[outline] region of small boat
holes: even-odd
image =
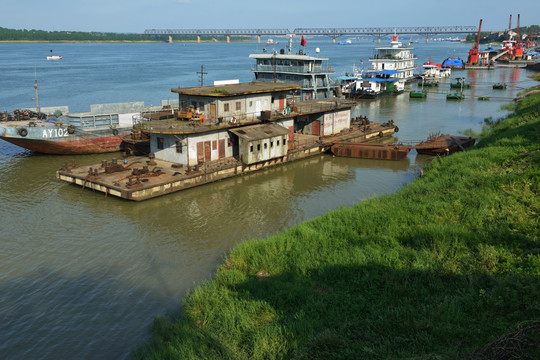
[[[462,100],[464,99],[464,95],[461,93],[449,93],[451,94],[447,94],[446,97],[447,100]]]
[[[405,158],[413,147],[408,145],[394,144],[367,143],[347,142],[336,142],[331,146],[331,151],[334,155],[344,157],[350,157],[367,159],[398,160]]]
[[[53,115],[41,112],[23,111],[21,116],[16,116],[14,120],[0,123],[0,139],[29,150],[40,153],[61,155],[68,154],[89,154],[121,151],[124,137],[129,136],[136,125],[146,120],[149,115],[148,110],[144,108],[144,102],[135,102],[133,103],[105,104],[91,105],[91,112],[85,113],[58,113],[58,109]],[[102,112],[104,109],[111,109],[111,112]]]
[[[471,84],[469,83],[463,82],[465,81],[459,81],[461,80],[457,79],[456,83],[452,83],[450,84],[450,88],[456,88],[467,89],[471,88]]]
[[[481,96],[477,98],[479,99],[477,100],[482,101],[489,101],[490,99],[489,97]]]
[[[427,92],[425,91],[411,91],[409,97],[412,98],[426,98],[427,96]]]
[[[62,59],[62,56],[54,55],[53,54],[53,50],[50,50],[50,55],[45,58],[50,61],[51,60],[58,60]]]
[[[267,41],[266,46],[278,45],[279,43],[279,42],[272,40],[274,39],[269,38]]]
[[[451,75],[451,68],[447,67],[443,67],[442,64],[440,64],[432,62],[431,57],[430,58],[429,62],[425,62],[423,65],[424,71],[423,77],[432,78],[443,78],[450,77]]]
[[[498,83],[493,85],[493,89],[498,90],[503,90],[507,88],[507,85],[504,83]]]
[[[352,43],[353,42],[349,39],[348,39],[344,41],[340,41],[339,44],[340,45],[351,45]]]
[[[426,141],[421,142],[414,146],[418,154],[431,155],[448,155],[465,149],[474,145],[476,140],[475,138],[471,137],[457,136],[437,133],[435,134],[431,134]]]

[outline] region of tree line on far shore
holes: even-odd
[[[480,43],[501,43],[508,39],[508,30],[503,32],[480,32]],[[532,32],[533,38],[537,43],[538,37],[538,33],[540,29],[540,26],[536,25],[532,25],[529,27],[519,27],[519,33],[521,38],[524,43],[527,41],[530,29],[532,27]],[[466,35],[466,42],[476,42],[477,33]],[[517,28],[512,30],[513,32],[517,32]]]
[[[116,33],[94,32],[66,31],[53,31],[17,29],[9,29],[0,27],[0,41],[33,41],[54,42],[69,41],[78,42],[93,41],[97,42],[134,41],[132,42],[141,41],[166,42],[170,40],[168,35],[154,35],[130,33]],[[197,41],[197,36],[187,36],[173,35],[171,41]],[[201,36],[201,41],[226,41],[226,36]],[[235,41],[250,39],[247,37],[231,37],[231,41]]]

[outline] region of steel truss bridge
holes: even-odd
[[[350,36],[367,35],[380,37],[393,34],[401,34],[410,35],[415,34],[419,35],[446,34],[455,34],[476,33],[478,29],[477,26],[416,26],[412,27],[378,27],[356,28],[297,28],[292,31],[285,29],[146,29],[144,35],[166,35],[170,36],[177,35],[182,35],[197,36],[199,40],[201,36],[225,36],[229,39],[230,36],[258,36],[260,41],[260,36],[308,35],[328,36],[334,39],[341,36]]]

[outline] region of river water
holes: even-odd
[[[177,310],[187,290],[211,277],[226,252],[241,241],[268,236],[290,226],[343,206],[348,206],[377,195],[391,193],[413,180],[431,158],[412,153],[400,162],[351,159],[321,155],[275,168],[138,203],[128,202],[57,181],[54,172],[65,162],[74,159],[80,164],[93,164],[116,155],[56,156],[36,154],[0,141],[0,355],[2,359],[129,358],[132,350],[149,338],[149,329],[154,317]],[[157,105],[162,100],[176,98],[169,90],[174,87],[199,86],[198,72],[204,64],[204,84],[211,84],[214,80],[237,79],[244,83],[252,80],[250,53],[262,50],[263,45],[247,43],[160,44],[0,44],[0,112],[34,106],[34,76],[38,74],[40,106],[68,105],[72,112],[88,111],[88,104],[133,101],[144,101],[146,105]],[[499,68],[492,71],[454,71],[452,77],[466,77],[474,86],[466,94],[476,96],[491,96],[491,101],[479,101],[471,96],[460,102],[445,101],[450,81],[431,91],[425,100],[409,99],[407,95],[360,101],[355,113],[382,123],[392,118],[401,130],[396,137],[399,141],[419,141],[436,131],[457,134],[466,129],[479,130],[485,118],[497,119],[506,115],[499,107],[532,83],[524,69]],[[351,45],[333,45],[329,39],[309,39],[305,51],[314,55],[316,46],[321,50],[318,56],[331,58],[329,63],[339,76],[366,61],[377,43],[370,41],[355,42]],[[470,45],[451,42],[414,43],[419,67],[432,56],[437,63],[452,55],[465,58]],[[56,62],[45,61],[50,49],[64,58]],[[497,82],[507,82],[507,90],[494,91],[491,86]]]

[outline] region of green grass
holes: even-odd
[[[185,298],[182,317],[165,316],[154,320],[152,340],[135,353],[135,357],[145,359],[458,359],[530,321],[540,319],[540,248],[538,219],[540,215],[540,93],[523,99],[506,120],[486,121],[478,146],[469,151],[435,159],[424,170],[424,175],[394,194],[372,199],[350,208],[343,208],[289,229],[271,238],[244,242],[229,253],[213,279],[196,288]],[[536,345],[531,358],[540,357],[540,334],[536,334]]]

